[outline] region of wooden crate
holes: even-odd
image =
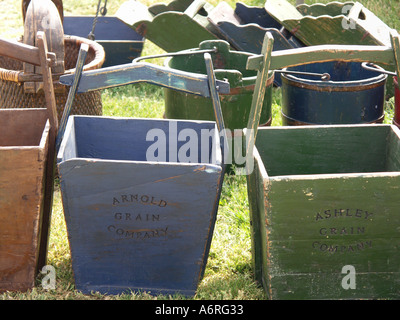
[[[399,254],[400,236],[399,229],[400,225],[398,191],[400,184],[400,130],[394,125],[339,125],[327,126],[259,128],[254,154],[256,167],[249,178],[249,197],[252,226],[254,263],[257,276],[271,299],[307,299],[400,298]],[[355,269],[354,289],[342,285],[346,280],[347,272],[342,274],[342,268],[349,266]]]
[[[167,52],[174,52],[197,47],[199,43],[205,40],[218,39],[218,31],[207,19],[208,15],[215,7],[205,1],[197,0],[174,0],[167,4],[161,3],[148,7],[138,1],[128,1],[123,3],[115,15],[122,21],[147,39],[151,41]]]
[[[398,33],[393,29],[390,34],[392,47],[366,46],[335,46],[325,45],[272,52],[273,38],[271,34],[266,33],[261,55],[248,60],[247,68],[258,70],[255,91],[248,123],[245,134],[247,160],[246,165],[251,226],[253,262],[255,278],[261,282],[270,299],[313,299],[398,298],[400,293],[399,268],[399,210],[398,191],[400,179],[400,131],[396,126],[379,124],[327,125],[258,128],[263,99],[263,89],[269,70],[309,63],[332,61],[368,61],[394,66],[399,75],[400,39]]]
[[[335,1],[325,4],[318,3],[310,5],[302,4],[296,7],[285,0],[266,0],[265,5],[266,11],[302,42],[306,45],[335,44],[368,45],[381,45],[390,46],[390,28],[370,11],[359,2],[341,2]]]
[[[236,3],[235,11],[228,3],[222,1],[212,10],[208,16],[208,20],[215,26],[222,39],[227,41],[237,50],[253,53],[260,53],[265,33],[270,32],[274,38],[274,46],[273,50],[277,50],[290,49],[305,46],[291,34],[282,28],[282,25],[270,16],[263,7],[248,6],[240,2]]]
[[[39,254],[39,246],[41,234],[44,192],[44,182],[46,170],[50,126],[46,109],[0,109],[0,223],[1,227],[0,236],[0,291],[24,291],[34,287]]]
[[[99,16],[97,20],[94,33],[95,41],[103,47],[105,52],[105,60],[102,67],[112,66],[122,64],[129,63],[134,59],[141,55],[145,39],[117,18],[113,16]],[[92,29],[94,16],[65,16],[63,21],[64,33],[68,35],[72,35],[87,38]]]
[[[204,272],[216,217],[223,174],[218,130],[214,122],[119,118],[70,116],[58,157],[62,195],[76,288],[84,293],[95,291],[111,294],[133,291],[146,291],[152,294],[168,294],[181,293],[185,295],[193,295]],[[200,147],[201,130],[216,130],[209,138],[209,148],[191,162],[182,160],[186,141],[177,141],[177,135],[185,133],[189,128],[198,134]],[[165,143],[166,158],[162,161],[153,161],[147,152],[153,148],[156,140],[145,138],[150,129],[165,134]],[[213,161],[210,157],[212,153],[217,157]]]

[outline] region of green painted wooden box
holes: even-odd
[[[357,299],[400,298],[400,140],[400,131],[395,125],[345,125],[294,127],[269,127],[259,128],[254,151],[254,169],[248,177],[248,190],[251,220],[253,261],[257,280],[261,281],[270,299]]]

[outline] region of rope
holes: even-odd
[[[97,6],[96,15],[93,21],[92,28],[91,32],[88,35],[88,39],[95,41],[95,35],[94,33],[98,18],[100,12],[103,15],[101,16],[105,16],[107,12],[107,7],[106,9],[107,4],[107,0],[105,0],[104,6],[100,8],[101,2],[101,0],[99,0]]]
[[[0,80],[2,80],[14,82],[19,82],[18,77],[20,73],[20,71],[9,70],[1,68],[0,69]]]

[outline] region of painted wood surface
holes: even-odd
[[[203,1],[199,7],[199,1],[184,1],[180,4],[172,5],[172,11],[167,11],[170,7],[166,5],[160,6],[153,10],[135,0],[124,2],[116,13],[117,17],[144,37],[151,41],[164,50],[168,52],[174,52],[197,47],[200,42],[211,39],[219,39],[213,31],[213,27],[207,20],[206,16],[208,11],[212,10],[213,6]],[[178,9],[183,11],[173,11]]]
[[[304,45],[297,41],[291,41],[292,35],[287,38],[280,30],[282,26],[269,16],[264,8],[252,7],[248,7],[238,2],[234,11],[230,5],[225,2],[220,2],[208,16],[208,20],[218,29],[223,39],[229,42],[236,50],[260,54],[264,38],[265,32],[270,32],[274,38],[274,50],[290,49]]]
[[[56,144],[55,146],[57,154],[65,132],[66,124],[70,115],[72,108],[73,102],[75,98],[77,92],[77,88],[80,80],[86,59],[89,49],[88,45],[82,42],[76,63],[74,76],[73,81],[70,87],[66,102],[61,119],[60,118],[60,123],[57,134],[56,140]]]
[[[388,125],[354,125],[350,126],[328,126],[265,128],[259,129],[256,145],[256,167],[252,174],[249,193],[253,229],[254,261],[261,281],[270,299],[358,299],[399,298],[398,268],[399,260],[397,249],[399,243],[398,190],[400,179],[400,132],[397,127]],[[355,268],[356,288],[346,290],[342,285],[343,274],[341,269],[348,264]],[[367,151],[369,157],[359,157]]]
[[[390,45],[390,28],[385,24],[370,11],[363,6],[359,2],[335,4],[327,4],[325,13],[322,13],[321,4],[317,4],[318,10],[313,10],[313,5],[308,8],[303,4],[300,10],[285,0],[269,0],[265,2],[265,10],[288,30],[306,45],[335,44],[386,45]],[[300,12],[310,13],[310,15],[304,15]],[[338,5],[341,9],[338,13]]]
[[[64,209],[70,245],[76,288],[87,294],[92,290],[110,294],[122,292],[144,290],[156,293],[172,294],[177,292],[193,296],[204,271],[218,206],[222,175],[221,159],[218,130],[214,122],[191,122],[147,119],[121,119],[101,117],[85,117],[71,116],[59,154],[59,167]],[[209,138],[210,146],[205,155],[209,160],[212,152],[220,153],[216,160],[204,162],[204,154],[192,163],[183,160],[178,156],[187,141],[180,142],[173,148],[174,140],[166,139],[167,161],[148,161],[147,151],[154,141],[146,141],[146,135],[150,129],[163,131],[167,137],[176,136],[186,129],[192,129],[200,135],[201,130],[215,130],[215,134]]]
[[[256,72],[252,71],[246,69],[247,58],[252,54],[231,50],[228,42],[221,40],[209,40],[201,43],[198,49],[192,50],[204,50],[213,48],[217,48],[217,52],[210,54],[212,60],[216,78],[221,80],[226,79],[229,83],[231,88],[229,92],[225,93],[219,92],[225,127],[229,129],[228,138],[230,145],[229,162],[239,166],[243,165],[241,149],[241,143],[235,143],[235,135],[241,134],[241,129],[246,126],[249,116],[256,77]],[[165,117],[169,119],[187,119],[206,120],[210,121],[215,119],[213,104],[211,99],[207,97],[202,97],[166,88],[164,92],[165,104]],[[176,70],[195,73],[199,75],[206,74],[206,68],[201,55],[185,55],[183,56],[175,56],[166,61],[166,65],[172,70]],[[269,125],[271,121],[271,107],[272,99],[273,75],[270,74],[268,81],[265,85],[266,89],[264,93],[265,97],[261,112],[260,121],[261,125]]]
[[[392,47],[380,46],[336,45],[319,45],[315,46],[293,49],[271,52],[272,61],[271,64],[271,69],[281,69],[285,67],[291,67],[309,63],[314,63],[330,61],[350,61],[361,62],[368,61],[372,63],[387,65],[395,65],[396,61]],[[256,70],[260,68],[262,59],[262,55],[256,55],[249,58],[248,60],[247,69]]]
[[[398,76],[400,73],[400,37],[397,31],[393,29],[390,31],[391,47],[381,46],[377,46],[339,45],[335,46],[329,45],[322,45],[271,52],[274,40],[271,34],[267,32],[265,35],[262,53],[248,58],[247,65],[247,69],[253,70],[257,70],[257,79],[252,102],[251,115],[248,123],[247,128],[255,139],[258,125],[264,97],[262,83],[266,83],[266,74],[271,70],[281,69],[287,67],[292,67],[314,63],[335,61],[352,62],[370,62],[393,67]],[[250,139],[246,144],[247,156],[251,157],[254,144],[254,140]]]
[[[210,58],[206,53],[203,58],[207,67],[206,79],[198,82],[209,89],[207,95],[212,97],[216,122],[118,118],[108,117],[70,116],[58,155],[58,164],[62,194],[76,287],[85,294],[94,291],[110,294],[145,290],[151,293],[194,295],[205,270],[219,203],[225,169],[223,161],[224,148],[221,144],[219,130],[223,130],[224,125],[213,66]],[[137,79],[148,79],[146,73],[139,73]],[[172,75],[168,86],[173,87]],[[130,83],[123,80],[120,85]],[[120,75],[114,73],[114,80]],[[97,82],[98,86],[105,84]]]
[[[246,69],[247,60],[252,54],[231,50],[228,42],[221,40],[211,40],[202,42],[197,50],[203,50],[217,48],[217,52],[211,54],[216,77],[221,81],[225,79],[230,82],[230,91],[226,92],[219,91],[224,117],[226,127],[231,130],[243,128],[247,123],[250,106],[254,88],[256,72],[252,71]],[[214,120],[214,110],[211,99],[207,97],[198,97],[175,90],[165,89],[165,114],[168,119],[183,119]],[[200,76],[206,74],[206,68],[201,55],[186,55],[182,56],[175,56],[165,62],[171,70],[183,72],[190,72]],[[266,98],[263,106],[261,124],[266,124],[270,121],[271,113],[271,92],[273,79],[270,75],[269,84],[266,84]]]
[[[330,75],[329,81],[322,80],[314,76],[290,74],[282,74],[282,108],[281,112],[283,125],[335,124],[379,123],[383,121],[384,115],[385,89],[387,75],[364,69],[360,63],[354,62],[326,62],[324,63],[311,64],[283,70],[316,73],[326,73]]]
[[[131,28],[129,27],[116,17],[112,16],[99,16],[95,26],[95,41],[102,45],[106,54],[106,58],[103,67],[105,67],[129,63],[135,58],[141,55],[145,39]],[[68,35],[73,35],[87,38],[92,29],[93,21],[95,17],[89,16],[66,16],[63,23],[64,33]]]
[[[146,82],[161,86],[168,87],[190,93],[209,97],[209,89],[206,75],[201,75],[193,73],[176,70],[148,63],[132,63],[122,65],[83,72],[81,79],[78,86],[78,92],[84,92],[103,89],[118,86],[134,83]],[[217,79],[217,84],[220,93],[224,93],[229,92],[230,86],[228,82]],[[68,86],[72,84],[75,75],[65,75],[60,77],[60,83]]]
[[[254,94],[252,112],[245,134],[247,143],[248,161],[253,161],[247,179],[251,225],[253,261],[256,279],[263,285],[270,299],[358,299],[399,298],[398,255],[398,188],[400,180],[399,160],[400,132],[397,127],[388,125],[373,125],[284,127],[257,128],[262,96],[259,86]],[[258,70],[258,81],[263,84],[262,77],[270,69],[299,65],[301,56],[302,64],[314,62],[332,61],[333,56],[342,61],[372,61],[394,66],[398,73],[399,36],[396,31],[391,31],[392,48],[372,46],[337,46],[336,50],[328,46],[318,46],[275,52],[265,49],[264,54],[249,58],[248,65]],[[355,290],[342,285],[344,276],[342,267],[354,267],[357,285]],[[264,47],[271,47],[272,36],[267,34],[264,43]],[[367,152],[369,156],[359,156]],[[254,148],[255,135],[257,139]]]

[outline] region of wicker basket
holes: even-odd
[[[35,75],[24,75],[22,62],[5,57],[0,56],[0,108],[31,108],[46,108],[44,93],[41,89],[38,93],[28,93],[24,91],[24,86],[22,85],[24,81],[33,81]],[[85,71],[101,68],[105,58],[105,53],[103,47],[95,42],[81,37],[64,35],[64,39],[65,57],[64,61],[65,65],[65,74],[73,73],[81,44],[86,42],[89,46],[89,50],[84,67]],[[100,90],[91,92],[76,94],[72,108],[71,114],[88,115],[102,115],[102,103]],[[59,75],[54,76],[55,95],[57,107],[58,118],[61,119],[68,94],[68,88],[58,83]]]

